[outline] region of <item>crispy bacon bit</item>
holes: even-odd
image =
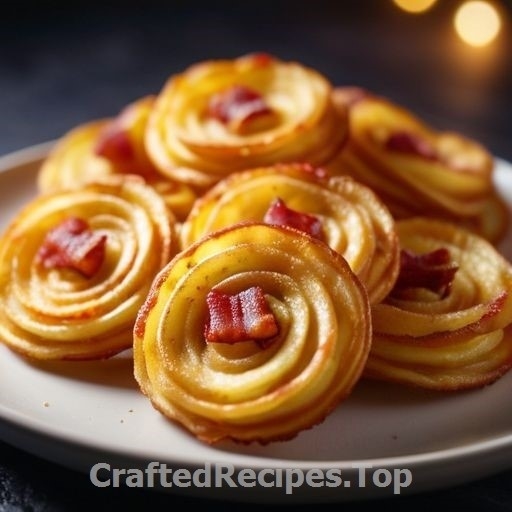
[[[120,118],[116,118],[108,123],[99,135],[94,150],[96,155],[103,157],[114,162],[122,162],[131,161],[135,156],[135,151],[131,140],[128,133],[121,123]]]
[[[254,90],[241,85],[235,85],[212,96],[208,106],[208,115],[231,127],[236,131],[243,130],[244,125],[256,118],[273,114],[273,110],[268,106],[261,94]]]
[[[401,132],[396,132],[390,135],[386,142],[386,148],[389,150],[413,154],[428,160],[439,160],[439,156],[436,150],[428,141],[421,137],[410,132],[400,131]]]
[[[245,58],[250,60],[252,64],[258,67],[265,67],[269,65],[275,61],[275,60],[270,54],[262,52],[255,52],[257,53],[248,54]]]
[[[260,287],[254,286],[234,295],[227,294],[213,290],[209,292],[206,298],[209,316],[205,326],[204,335],[207,342],[212,343],[223,343],[232,344],[243,341],[254,340],[264,349],[271,343],[271,339],[278,334],[279,330],[276,320],[266,301],[263,291]]]
[[[91,230],[85,220],[74,217],[70,217],[48,232],[36,255],[36,263],[47,269],[58,268],[69,268],[77,271],[87,278],[93,277],[97,273],[103,262],[105,251],[106,235],[101,235]]]
[[[459,267],[451,261],[451,257],[449,251],[445,248],[441,248],[429,253],[418,255],[406,250],[401,250],[400,259],[400,271],[399,276],[391,293],[392,296],[399,297],[404,290],[414,288],[423,288],[428,289],[443,298],[449,295],[455,274]]]
[[[291,227],[307,233],[312,236],[322,240],[323,236],[322,223],[316,216],[301,212],[296,211],[288,208],[282,199],[278,198],[270,205],[263,219],[265,223]]]

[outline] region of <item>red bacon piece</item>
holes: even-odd
[[[112,121],[108,123],[100,133],[94,149],[96,155],[103,157],[114,162],[122,162],[131,161],[135,156],[135,151],[131,140],[127,131],[122,125],[118,117]]]
[[[261,94],[254,90],[245,86],[239,85],[235,85],[212,96],[208,106],[208,114],[214,118],[225,124],[240,127],[249,121],[257,117],[269,115],[273,113],[272,109],[268,106]]]
[[[278,197],[270,206],[263,219],[264,223],[291,227],[307,233],[310,235],[319,239],[323,239],[322,223],[316,216],[301,212],[296,211],[288,208],[283,200]]]
[[[413,154],[428,160],[439,160],[439,156],[435,148],[425,139],[413,133],[404,131],[400,131],[394,133],[389,136],[386,142],[386,148],[389,150]]]
[[[278,334],[279,329],[275,318],[266,301],[263,291],[260,287],[255,286],[234,295],[227,294],[213,290],[209,292],[206,298],[209,316],[205,326],[204,335],[207,342],[212,343],[223,343],[232,344],[243,341],[253,340],[258,342],[265,349],[270,339]]]
[[[454,277],[458,267],[456,264],[452,263],[449,251],[445,248],[441,248],[429,253],[418,255],[406,250],[401,250],[400,257],[400,273],[391,294],[392,296],[399,297],[404,290],[412,288],[423,288],[428,289],[444,298],[449,295]]]
[[[91,230],[85,220],[74,217],[70,217],[48,232],[36,255],[36,262],[47,269],[58,268],[69,268],[77,271],[86,277],[91,278],[97,273],[103,262],[105,253],[106,235],[101,235]]]
[[[271,55],[267,53],[261,52],[257,52],[255,53],[249,54],[244,57],[243,60],[247,60],[251,62],[255,67],[265,67],[270,66],[274,61],[275,63],[275,58]]]

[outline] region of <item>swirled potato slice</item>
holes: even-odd
[[[360,282],[342,257],[323,243],[297,229],[256,223],[231,226],[211,234],[177,255],[169,265],[159,273],[137,319],[134,331],[135,376],[142,390],[161,413],[181,424],[201,440],[210,443],[227,438],[242,442],[284,440],[324,420],[336,405],[351,392],[362,371],[369,349],[371,327],[367,295]]]
[[[333,94],[336,101],[349,107],[350,129],[349,139],[343,150],[330,165],[331,170],[348,174],[371,187],[385,202],[395,216],[401,218],[416,216],[435,216],[463,224],[493,242],[498,241],[503,234],[508,221],[503,206],[497,208],[497,203],[502,203],[494,188],[492,177],[494,165],[492,157],[486,149],[478,143],[457,133],[436,131],[406,109],[362,89],[348,87],[336,89]],[[493,208],[493,222],[489,222],[488,208]]]
[[[512,362],[512,267],[486,240],[453,224],[426,218],[416,218],[396,222],[402,248],[401,269],[394,289],[386,300],[372,307],[372,319],[374,332],[372,349],[365,372],[370,377],[441,390],[454,390],[479,387],[494,381],[510,369]]]
[[[51,192],[78,186],[112,174],[135,174],[141,176],[163,196],[168,206],[179,220],[185,218],[197,196],[196,192],[186,184],[176,182],[158,172],[148,157],[144,145],[144,138],[148,117],[155,100],[155,96],[146,96],[127,105],[116,118],[97,120],[77,126],[59,139],[44,162],[38,174],[38,187],[41,192]]]
[[[132,330],[138,310],[146,298],[152,279],[177,251],[177,241],[174,232],[174,220],[161,197],[139,177],[114,175],[79,188],[42,195],[32,201],[18,214],[0,239],[0,339],[13,350],[36,359],[90,359],[107,357],[132,346]]]
[[[316,71],[294,62],[285,62],[265,54],[254,54],[231,60],[206,61],[195,65],[170,78],[157,98],[155,106],[150,116],[146,137],[147,150],[155,165],[165,174],[178,181],[201,187],[209,187],[232,172],[279,162],[304,161],[317,165],[327,162],[338,152],[346,139],[347,129],[347,113],[343,105],[336,106],[332,99],[332,86],[326,78]]]
[[[399,249],[393,219],[386,207],[370,189],[347,177],[328,177],[323,169],[304,164],[283,164],[236,173],[218,183],[196,202],[181,231],[181,241],[184,248],[211,232],[239,222],[251,221],[298,226],[294,218],[307,216],[317,230],[316,236],[342,255],[367,288],[371,303],[377,303],[387,295],[393,286],[399,270]],[[281,200],[286,219],[276,211],[275,200]],[[303,221],[302,229],[315,236],[314,229],[310,229]]]
[[[73,128],[57,141],[44,161],[37,176],[37,184],[40,192],[47,193],[82,185],[86,181],[104,177],[112,174],[116,171],[108,160],[96,154],[95,149],[96,143],[100,133],[107,127],[110,121],[106,119],[102,119],[86,123]]]

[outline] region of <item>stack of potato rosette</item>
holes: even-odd
[[[404,109],[367,91],[352,87],[334,87],[321,73],[299,63],[283,61],[262,53],[233,59],[205,61],[171,77],[158,95],[144,97],[127,106],[116,118],[95,121],[76,127],[58,141],[38,172],[39,196],[18,213],[0,240],[0,340],[24,356],[41,359],[99,359],[133,348],[134,374],[141,390],[161,413],[180,424],[206,443],[229,439],[241,442],[286,440],[323,421],[363,377],[440,390],[472,389],[494,382],[512,367],[512,266],[494,247],[507,231],[509,214],[493,184],[493,159],[481,145],[456,133],[438,133]]]

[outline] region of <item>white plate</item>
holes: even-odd
[[[386,483],[386,471],[406,469],[411,472],[413,482],[401,493],[415,493],[461,483],[512,467],[512,409],[509,405],[512,385],[512,373],[482,390],[451,394],[441,394],[361,381],[351,397],[320,425],[301,434],[292,441],[261,446],[240,446],[227,442],[214,447],[202,444],[157,413],[138,389],[132,376],[132,360],[127,356],[99,362],[30,363],[0,346],[0,438],[27,451],[72,468],[88,472],[93,464],[101,461],[123,469],[145,469],[150,461],[168,464],[168,469],[205,469],[207,463],[219,473],[232,465],[237,469],[275,470],[264,477],[275,487],[230,488],[224,480],[219,487],[212,481],[209,487],[171,487],[170,491],[206,496],[258,501],[338,501],[393,495],[393,486],[378,487],[379,482]],[[35,182],[38,164],[50,146],[42,145],[0,158],[0,226],[1,230],[36,193]],[[342,478],[350,483],[335,487],[312,487],[306,483],[289,494],[279,485],[278,468],[301,469],[304,475],[311,468],[340,470]],[[512,165],[497,159],[497,183],[508,203],[512,205]],[[507,257],[512,258],[512,237],[510,233],[503,246],[509,246]],[[364,488],[359,476],[364,473],[366,480]]]

